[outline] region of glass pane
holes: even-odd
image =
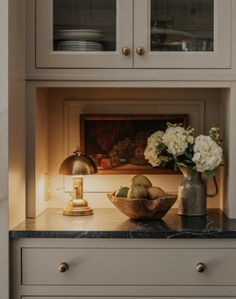
[[[207,52],[214,51],[214,0],[151,0],[151,51],[194,51]]]
[[[116,51],[116,0],[53,0],[53,23],[54,29],[53,33],[54,51]]]

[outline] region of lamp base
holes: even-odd
[[[83,199],[74,199],[70,200],[67,207],[63,209],[63,215],[68,216],[87,216],[92,215],[94,214],[93,209],[91,209],[88,205],[87,201]]]

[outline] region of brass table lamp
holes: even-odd
[[[88,175],[97,173],[97,168],[95,164],[91,158],[83,154],[78,150],[76,150],[73,155],[65,159],[62,163],[59,170],[59,174],[64,175],[68,175],[73,176],[73,192],[72,199],[68,203],[67,207],[63,209],[63,215],[70,216],[82,216],[93,215],[93,210],[88,206],[88,202],[83,198],[83,175]]]

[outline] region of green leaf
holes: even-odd
[[[210,171],[206,171],[202,173],[203,178],[205,179],[210,178],[216,176],[217,172],[216,170],[211,170],[213,171],[208,170]]]
[[[192,154],[186,151],[185,151],[184,155],[185,155],[191,162],[193,157]]]

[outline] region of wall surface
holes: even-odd
[[[1,65],[0,74],[0,238],[1,242],[0,247],[0,299],[7,299],[9,296],[8,285],[9,281],[8,262],[8,0],[1,0],[0,19],[0,36],[1,40],[0,47],[0,67]]]
[[[26,210],[25,197],[25,1],[11,0],[9,3],[9,55],[9,121],[9,187],[9,227],[11,228],[25,219]]]

